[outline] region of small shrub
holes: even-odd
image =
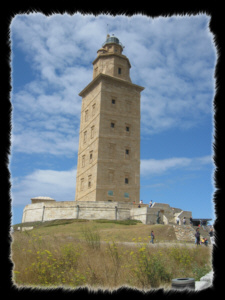
[[[118,245],[114,242],[112,244],[108,243],[108,247],[106,251],[107,254],[109,254],[109,257],[112,261],[113,270],[111,272],[113,276],[114,284],[115,286],[117,283],[117,282],[120,266],[121,268],[121,257],[119,253]]]
[[[169,249],[169,255],[170,259],[172,259],[175,265],[180,267],[183,268],[189,268],[191,267],[193,256],[192,258],[192,253],[190,250],[190,249],[182,247],[183,248],[179,248],[171,247],[173,248]]]
[[[25,272],[28,273],[31,280],[28,284],[35,285],[41,285],[50,286],[63,285],[65,284],[75,286],[83,285],[86,281],[86,277],[77,270],[78,263],[78,259],[81,254],[80,248],[75,248],[72,244],[68,244],[61,248],[61,251],[51,251],[47,250],[41,251],[37,251],[35,256],[33,252],[33,263],[25,269]]]
[[[82,232],[83,235],[85,240],[89,247],[91,247],[93,249],[100,249],[101,244],[100,240],[100,236],[98,232],[94,232],[94,231],[88,228],[84,228]]]
[[[138,223],[142,223],[141,221],[137,220],[129,220],[131,219],[123,220],[111,220],[103,219],[99,219],[94,222],[101,223],[111,223],[123,225],[136,225]]]
[[[168,272],[162,256],[161,257],[161,253],[157,253],[151,254],[148,251],[145,246],[142,246],[135,255],[133,252],[132,255],[134,255],[134,259],[136,260],[136,267],[132,269],[142,286],[142,288],[145,288],[150,286],[154,288],[159,286],[161,282],[167,282],[171,280],[171,274]]]

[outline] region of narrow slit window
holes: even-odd
[[[85,122],[88,121],[88,110],[86,110],[85,113]]]
[[[127,160],[130,156],[130,149],[125,149],[125,158],[127,158]]]
[[[92,176],[90,174],[88,177],[88,188],[91,188],[92,184],[91,180],[92,182]]]
[[[91,164],[93,160],[93,151],[91,151],[89,156],[90,162]]]
[[[85,131],[84,134],[83,142],[86,143],[87,139],[87,131]]]
[[[92,126],[91,129],[91,138],[95,137],[94,136],[94,126]]]
[[[80,182],[80,190],[83,191],[84,187],[84,178],[82,178]]]
[[[85,155],[83,155],[82,158],[82,167],[85,167]]]

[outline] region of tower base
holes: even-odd
[[[146,204],[139,205],[125,202],[123,203],[119,202],[97,201],[63,201],[59,202],[55,201],[47,201],[45,202],[37,202],[27,205],[24,209],[23,214],[22,223],[33,222],[41,222],[62,219],[84,219],[93,220],[97,219],[120,220],[132,219],[139,220],[144,224],[161,224],[176,223],[175,218],[177,214],[187,219],[187,224],[189,224],[189,218],[191,217],[192,213],[188,211],[182,211],[181,209],[171,208],[168,204],[158,203],[154,203],[150,209]]]

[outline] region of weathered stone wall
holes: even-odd
[[[34,203],[36,204],[32,204],[25,206],[23,213],[22,223],[27,222],[29,222],[42,221],[43,209],[44,203]]]
[[[94,83],[91,87],[87,87],[88,93],[84,92],[83,97],[82,104],[80,125],[79,144],[78,160],[77,167],[76,190],[76,200],[82,200],[96,201],[96,190],[97,168],[98,151],[99,129],[100,116],[99,114],[100,110],[101,94],[100,96],[101,87],[101,83]]]
[[[78,206],[78,214],[77,218],[86,219],[106,219],[119,220],[128,219],[130,216],[130,210],[131,204],[127,203],[111,202],[104,201],[92,202],[82,202],[78,201],[80,202],[76,202],[77,208]]]
[[[186,221],[186,224],[190,224],[190,217],[192,217],[192,212],[188,211],[182,211],[179,215],[179,217],[181,221],[181,224],[184,217],[185,217]]]
[[[22,222],[46,221],[58,219],[109,219],[114,220],[135,219],[140,221],[145,224],[154,224],[158,223],[163,224],[169,224],[165,221],[168,220],[166,216],[173,214],[173,209],[169,205],[160,203],[154,203],[153,207],[150,208],[146,205],[142,205],[140,208],[130,202],[111,201],[113,202],[105,201],[66,201],[62,202],[50,201],[45,202],[35,203],[26,206],[24,209]],[[187,211],[180,211],[181,217],[185,216],[187,220],[187,224],[189,224],[189,217],[191,216],[191,212]],[[169,223],[176,223],[175,218],[174,221]]]
[[[77,202],[73,201],[64,201],[66,202],[44,203],[38,203],[27,205],[24,209],[22,222],[45,221],[60,219],[107,219],[118,220],[129,219],[130,213],[131,204],[129,203],[108,202],[100,201],[96,202],[96,201],[91,202],[89,201],[81,201]]]
[[[75,202],[73,201],[64,201],[66,202],[62,202],[46,203],[42,202],[28,205],[24,208],[22,223],[23,222],[46,221],[58,219],[72,219],[76,217],[76,209]]]
[[[159,224],[163,224],[163,216],[158,207],[154,208],[155,207],[150,208],[146,206],[138,208],[135,207],[131,208],[130,215],[132,220],[133,219],[140,220],[142,223],[147,224],[155,224],[159,222]],[[159,220],[158,218],[159,216]]]

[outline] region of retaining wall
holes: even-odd
[[[43,201],[37,202],[27,205],[24,209],[22,223],[40,221],[47,221],[59,219],[103,219],[120,220],[131,219],[140,220],[144,224],[157,224],[155,223],[163,224],[174,223],[174,209],[167,204],[159,203],[154,203],[150,209],[147,205],[142,205],[139,208],[131,203],[123,202],[95,201],[65,201],[57,202],[54,200],[50,201]],[[192,212],[187,212],[180,210],[180,213],[188,219]]]
[[[27,222],[42,221],[46,221],[58,219],[112,219],[116,219],[121,220],[130,218],[130,209],[132,204],[127,203],[109,202],[100,201],[98,202],[93,202],[85,201],[87,202],[79,201],[63,201],[61,202],[56,202],[52,203],[43,202],[27,205],[24,209],[22,223]]]

